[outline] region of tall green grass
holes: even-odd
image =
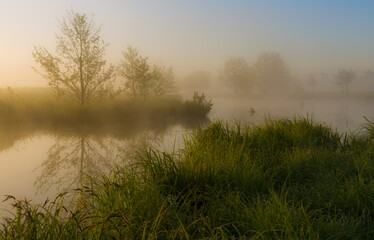
[[[76,190],[76,200],[72,208],[67,209],[58,201],[40,206],[33,206],[24,201],[13,200],[17,210],[14,216],[5,220],[0,235],[3,239],[208,239],[374,239],[374,124],[370,122],[357,134],[341,134],[324,125],[308,119],[276,120],[268,120],[261,126],[253,126],[239,123],[234,126],[217,121],[185,138],[185,148],[173,153],[165,153],[146,148],[138,153],[137,157],[116,167],[109,176],[89,178],[86,186]]]

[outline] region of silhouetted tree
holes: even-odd
[[[231,87],[235,92],[242,93],[246,93],[253,86],[254,82],[253,70],[252,69],[245,59],[244,59],[240,57],[235,57],[230,59],[225,62],[223,67],[222,74],[223,79],[227,85]]]
[[[337,75],[335,76],[336,78],[336,83],[344,88],[346,94],[348,94],[348,89],[349,85],[356,76],[356,74],[354,71],[350,70],[339,69]]]
[[[262,53],[258,56],[257,60],[254,64],[255,73],[256,75],[256,79],[260,89],[264,93],[274,93],[276,92],[283,93],[290,88],[290,76],[289,71],[283,59],[279,53],[269,52],[271,53]]]
[[[56,53],[52,54],[45,47],[35,47],[33,54],[34,59],[42,69],[41,75],[49,81],[49,85],[57,91],[58,95],[65,95],[78,102],[83,106],[92,101],[98,99],[105,97],[111,94],[113,89],[112,85],[114,80],[114,67],[110,66],[106,69],[106,61],[104,57],[106,45],[101,39],[100,34],[100,28],[96,27],[92,19],[88,20],[86,14],[80,14],[69,10],[67,18],[59,22],[60,33],[56,35],[57,39]]]
[[[161,65],[155,65],[151,68],[148,62],[148,58],[139,55],[139,51],[135,48],[129,46],[126,52],[123,53],[124,59],[121,63],[119,69],[119,73],[124,79],[125,77],[124,89],[126,93],[133,97],[137,97],[139,96],[144,98],[148,96],[156,96],[167,95],[172,94],[178,92],[175,86],[174,75],[173,71],[171,67],[167,68]]]

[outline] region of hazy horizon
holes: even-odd
[[[374,34],[372,30],[374,1],[312,1],[308,2],[292,1],[175,1],[168,0],[158,1],[91,1],[87,0],[75,1],[28,1],[24,0],[14,1],[5,0],[0,11],[0,22],[3,33],[0,39],[0,50],[2,54],[0,62],[0,87],[47,86],[47,82],[31,68],[36,65],[32,56],[33,46],[44,46],[51,51],[54,51],[56,43],[55,33],[59,31],[57,20],[65,17],[67,10],[72,9],[76,12],[85,13],[89,16],[94,16],[95,23],[102,26],[102,39],[110,44],[106,52],[108,62],[117,65],[128,45],[138,48],[141,54],[149,57],[151,62],[160,62],[173,67],[177,75],[183,75],[195,70],[204,70],[216,73],[228,58],[238,56],[246,58],[250,63],[254,62],[259,53],[267,51],[278,51],[288,64],[293,74],[303,74],[315,72],[335,72],[339,68],[348,68],[357,71],[374,70]]]

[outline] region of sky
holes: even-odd
[[[138,48],[141,54],[148,57],[152,63],[160,63],[173,67],[177,75],[182,76],[196,70],[205,70],[216,74],[227,59],[237,56],[245,57],[251,64],[261,52],[273,51],[279,52],[288,64],[293,74],[319,72],[335,72],[340,68],[351,68],[357,71],[374,70],[374,0],[315,0],[311,1],[293,0],[139,0],[0,0],[0,87],[46,86],[47,82],[31,68],[36,65],[32,56],[33,46],[44,46],[53,53],[56,45],[56,33],[58,33],[58,20],[66,16],[69,9],[92,16],[96,24],[102,27],[101,35],[104,41],[110,44],[105,51],[109,63],[118,65],[122,58],[122,53],[129,45]]]

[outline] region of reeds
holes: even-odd
[[[217,121],[185,138],[185,149],[170,154],[145,148],[129,163],[118,166],[107,176],[89,178],[88,184],[77,191],[73,208],[65,209],[62,204],[48,203],[40,207],[14,200],[17,210],[12,217],[5,220],[1,229],[0,239],[272,239],[370,239],[374,237],[374,147],[373,124],[369,122],[361,132],[343,135],[322,124],[306,119],[267,120],[262,126],[252,126],[238,123],[233,126],[223,122]]]

